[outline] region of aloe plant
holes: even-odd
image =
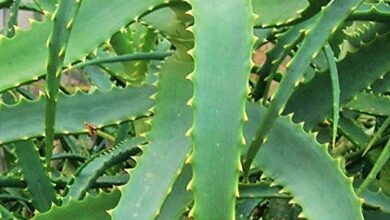
[[[130,0],[36,0],[29,2],[18,0],[0,0],[0,9],[9,11],[0,39],[0,151],[0,219],[124,219],[201,219],[346,219],[390,219],[390,97],[390,0],[224,0]],[[40,21],[31,20],[30,29],[20,29],[17,22],[22,11],[31,11]]]

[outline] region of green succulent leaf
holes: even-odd
[[[330,75],[332,84],[333,110],[333,118],[332,122],[333,126],[332,139],[332,144],[333,148],[335,147],[336,143],[337,130],[339,118],[340,104],[340,87],[339,83],[338,72],[336,62],[333,51],[330,46],[331,45],[326,45],[324,49],[324,51],[327,61],[329,68]]]
[[[364,202],[373,207],[378,208],[382,211],[388,213],[390,213],[390,197],[385,194],[379,190],[380,191],[374,192],[368,189],[364,191],[363,191],[360,196],[364,199]]]
[[[253,46],[253,18],[250,1],[238,1],[234,0],[224,1],[224,6],[217,11],[213,9],[220,6],[220,1],[196,1],[191,1],[193,9],[195,45],[192,55],[194,59],[194,74],[190,76],[194,86],[194,95],[189,104],[193,110],[193,125],[189,133],[192,139],[193,151],[189,161],[193,167],[193,178],[188,188],[193,191],[195,203],[190,215],[197,219],[235,219],[235,196],[238,196],[238,178],[240,170],[240,152],[243,141],[242,129],[245,118],[245,104],[248,93],[248,83],[251,64],[251,53]],[[226,14],[230,15],[227,19]]]
[[[7,25],[8,27],[7,34],[5,35],[10,38],[14,36],[15,34],[15,27],[17,24],[17,20],[19,12],[19,8],[20,6],[21,0],[14,0],[13,4],[12,5],[8,21]]]
[[[377,3],[366,3],[368,2],[363,3],[360,7],[358,7],[350,17],[350,19],[355,20],[366,20],[373,21],[386,22],[390,21],[390,6],[389,4],[384,2],[385,1],[380,1]]]
[[[72,95],[61,95],[59,99],[58,108],[56,116],[56,125],[55,129],[57,134],[84,133],[88,131],[86,123],[94,126],[98,128],[109,125],[118,124],[124,121],[134,120],[137,117],[145,115],[154,103],[149,97],[155,92],[154,88],[149,86],[139,87],[140,88],[129,87],[121,89],[113,87],[109,92],[104,92],[96,91],[90,94],[86,94],[82,92],[78,92]],[[41,113],[44,112],[44,99],[41,97],[33,101],[22,99],[16,105],[8,106],[4,105],[0,106],[0,119],[2,123],[0,125],[0,143],[4,143],[41,136],[43,136],[44,130],[44,115]],[[19,130],[9,129],[13,127],[18,127]],[[19,117],[19,120],[13,120],[14,117]],[[94,104],[101,103],[97,106]]]
[[[292,202],[300,205],[303,210],[300,216],[309,219],[363,219],[362,212],[362,203],[356,195],[352,186],[352,180],[346,177],[341,167],[341,161],[331,157],[327,151],[326,147],[318,143],[313,135],[308,134],[304,131],[302,126],[293,123],[290,117],[283,116],[278,118],[268,140],[260,150],[254,161],[253,166],[260,168],[263,172],[263,177],[269,177],[274,179],[274,185],[281,185],[285,191],[290,192],[293,196]],[[250,122],[246,125],[252,127],[258,127],[257,120],[265,114],[266,110],[259,105],[248,103],[247,108]],[[335,202],[336,198],[340,200]],[[336,195],[343,195],[342,197]]]
[[[165,220],[180,219],[183,215],[193,200],[193,193],[187,190],[187,186],[192,177],[192,169],[190,165],[186,165],[181,172],[172,188],[172,192],[170,192],[164,203],[161,208],[160,215],[156,218],[159,220]]]
[[[236,219],[239,220],[246,220],[250,219],[252,213],[255,208],[263,201],[264,201],[263,199],[255,198],[247,198],[245,199],[239,200],[238,203]]]
[[[373,93],[378,94],[385,93],[390,91],[390,73],[387,73],[386,75],[381,78],[380,78],[371,85]]]
[[[388,42],[390,38],[390,34],[376,37],[373,41],[362,46],[358,51],[349,54],[343,59],[337,62],[337,67],[339,75],[340,89],[340,104],[342,107],[378,79],[386,74],[390,68],[390,61],[387,56],[390,51],[390,46]],[[317,74],[315,78],[306,84],[299,86],[294,93],[286,107],[285,114],[294,112],[293,118],[295,122],[305,121],[305,128],[309,129],[313,127],[331,114],[332,110],[332,95],[331,81],[328,70]],[[304,102],[306,107],[302,108],[297,105]],[[368,58],[371,62],[365,62]],[[320,93],[329,95],[319,95]],[[316,108],[316,112],[311,110]]]
[[[30,192],[32,196],[32,202],[35,208],[40,212],[44,212],[49,210],[54,202],[56,202],[56,196],[53,185],[50,180],[46,173],[38,151],[32,141],[23,141],[15,144],[14,150],[16,155],[18,159],[18,163],[21,168],[24,178],[27,184],[27,187]]]
[[[43,11],[52,12],[55,10],[56,6],[57,0],[34,0],[34,1]]]
[[[54,146],[56,114],[56,109],[58,101],[59,91],[63,65],[68,42],[72,27],[73,27],[74,19],[78,12],[82,1],[80,0],[70,0],[66,1],[60,1],[56,10],[50,18],[53,22],[53,30],[48,38],[47,45],[49,51],[46,68],[46,81],[45,94],[46,98],[45,107],[45,141],[46,149],[45,149],[46,165],[50,165],[52,153]]]
[[[111,217],[108,212],[111,209],[117,204],[121,195],[119,190],[115,189],[114,191],[108,193],[102,192],[96,195],[88,194],[82,201],[72,200],[67,204],[63,206],[54,206],[49,212],[37,214],[33,220],[42,220],[65,219],[90,220],[97,220],[95,219],[104,220],[111,220]]]
[[[293,0],[289,1],[277,0],[252,0],[253,9],[254,13],[258,15],[258,17],[254,25],[263,27],[272,26],[279,26],[283,24],[288,23],[301,17],[301,13],[309,6],[309,2],[306,0]],[[279,11],[282,9],[284,11]]]
[[[64,199],[65,203],[71,200],[81,200],[92,186],[100,175],[101,176],[105,171],[105,170],[114,165],[125,161],[129,159],[131,155],[136,154],[137,150],[137,146],[140,146],[145,140],[139,137],[137,137],[129,140],[125,141],[114,148],[103,152],[87,162],[84,166],[80,168],[72,181],[67,194]]]
[[[339,125],[339,129],[342,134],[356,146],[360,149],[363,149],[369,143],[370,139],[369,135],[366,134],[362,126],[358,124],[353,120],[349,118],[345,117],[340,117]]]
[[[390,97],[386,96],[379,95],[375,95],[370,93],[361,93],[353,98],[353,99],[344,106],[345,109],[347,109],[364,113],[382,116],[386,116],[390,115]]]

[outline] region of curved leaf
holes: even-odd
[[[79,200],[83,198],[88,190],[91,188],[92,184],[96,181],[98,177],[104,173],[106,169],[118,163],[128,160],[132,154],[135,154],[137,148],[136,147],[144,142],[144,139],[139,137],[135,137],[120,144],[113,149],[111,149],[100,154],[89,161],[79,169],[72,182],[72,183],[69,187],[69,191],[64,199],[65,203],[71,200]]]
[[[191,83],[184,78],[193,70],[193,63],[180,61],[175,56],[168,59],[162,67],[160,74],[160,78],[157,85],[158,91],[155,97],[156,101],[156,105],[154,109],[155,115],[152,124],[152,129],[148,136],[150,143],[142,148],[143,154],[139,158],[135,158],[137,162],[137,166],[130,173],[131,177],[129,183],[122,188],[122,197],[118,205],[113,211],[113,215],[115,219],[126,219],[130,218],[139,219],[151,219],[155,218],[159,215],[162,204],[170,192],[177,177],[184,163],[185,157],[189,153],[190,147],[189,138],[184,135],[192,123],[191,111],[185,103],[191,95]]]
[[[40,158],[38,151],[32,141],[23,141],[15,144],[14,150],[18,159],[18,164],[22,170],[23,176],[27,184],[27,187],[30,192],[32,196],[32,201],[35,207],[38,211],[43,212],[47,211],[52,207],[52,203],[56,201],[56,196],[54,188],[49,178],[46,173],[45,169]]]
[[[364,191],[363,191],[360,196],[362,197],[365,203],[371,206],[378,208],[382,211],[388,213],[390,213],[390,197],[389,197],[381,191],[375,192],[372,191],[368,189]]]
[[[291,193],[294,197],[292,202],[299,204],[304,211],[299,215],[308,219],[328,220],[333,219],[354,220],[363,219],[362,212],[361,202],[354,192],[352,185],[352,181],[346,177],[341,168],[341,161],[332,158],[327,151],[326,147],[318,143],[313,135],[306,134],[302,127],[296,124],[293,124],[291,118],[283,116],[278,118],[269,136],[268,140],[260,150],[254,161],[254,166],[260,168],[263,172],[263,176],[274,178],[275,184],[283,186],[285,190]],[[257,119],[262,117],[265,113],[265,109],[259,105],[248,103],[247,109],[250,120],[247,126],[254,128],[258,127]]]

